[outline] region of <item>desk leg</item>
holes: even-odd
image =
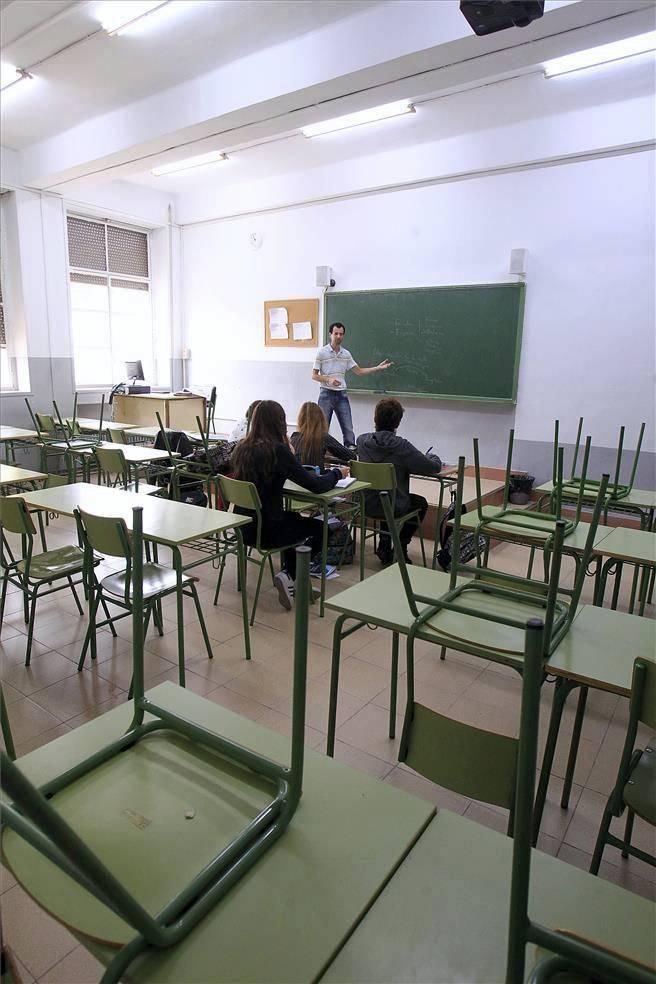
[[[570,748],[566,770],[566,772],[560,806],[564,809],[568,807],[575,766],[577,757],[588,694],[588,688],[583,685],[580,690]]]
[[[342,629],[345,621],[352,616],[346,613],[338,618],[335,624],[333,639],[328,718],[326,754],[330,757],[334,756],[338,690],[341,648],[342,640],[368,623],[358,622],[343,633]]]
[[[365,574],[365,546],[366,526],[365,505],[364,492],[359,492],[360,510],[360,581],[364,580]]]
[[[395,631],[392,635],[392,652],[391,669],[390,694],[389,738],[394,740],[395,736],[396,713],[397,701],[398,671],[399,634]]]
[[[181,687],[185,687],[184,637],[183,604],[183,585],[182,581],[183,577],[181,553],[179,547],[172,547],[172,556],[174,569],[176,573],[176,596],[177,618],[178,648],[179,672],[179,683]]]
[[[534,808],[533,846],[537,843],[550,777],[564,706],[570,691],[579,685],[559,676],[555,685],[548,733],[542,760],[540,779],[538,786]]]
[[[319,616],[324,617],[324,607],[326,587],[326,572],[328,541],[328,523],[329,503],[324,503],[322,509],[322,543],[321,562],[322,566],[320,596],[320,605]]]
[[[251,660],[250,633],[248,603],[246,587],[246,555],[241,532],[238,527],[235,531],[237,545],[238,579],[241,590],[242,614],[245,648],[245,659]],[[216,604],[218,597],[218,590],[219,584],[217,584],[217,590],[214,603]]]

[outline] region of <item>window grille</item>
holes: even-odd
[[[114,273],[147,278],[149,275],[147,234],[133,230],[109,225],[107,229],[108,260],[110,273]]]
[[[95,270],[107,270],[107,262],[105,236],[105,224],[87,221],[68,215],[68,236],[69,266]]]

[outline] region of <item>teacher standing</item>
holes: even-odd
[[[312,379],[320,384],[320,392],[318,402],[326,417],[329,426],[334,412],[341,427],[344,444],[350,448],[355,447],[355,435],[353,429],[351,409],[348,397],[345,376],[347,371],[351,370],[357,375],[369,375],[389,368],[392,364],[389,360],[384,360],[376,366],[365,368],[358,366],[348,350],[341,345],[346,329],[342,323],[336,322],[329,326],[329,343],[318,350],[312,372]]]

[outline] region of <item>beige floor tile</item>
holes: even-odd
[[[38,735],[53,729],[62,723],[60,719],[29,698],[26,697],[14,702],[7,708],[9,721],[15,745],[19,745]]]
[[[581,786],[573,783],[571,788],[568,807],[564,809],[560,805],[564,782],[562,778],[552,775],[550,780],[541,823],[541,830],[561,842],[572,819],[583,790]]]
[[[635,893],[656,902],[656,884],[628,870],[626,862],[619,866],[602,861],[598,877],[615,883]],[[592,855],[576,848],[564,842],[559,849],[557,856],[562,860],[585,871],[589,871]]]
[[[23,742],[15,743],[15,749],[17,757],[25,755],[49,743],[64,734],[68,733],[72,729],[66,724],[60,724],[55,727],[30,738]]]
[[[107,629],[97,631],[96,639],[97,653],[96,659],[98,663],[131,650],[131,645],[130,641],[119,636],[114,637]],[[82,642],[78,641],[71,644],[58,647],[58,652],[77,665],[81,654]],[[87,656],[87,665],[91,662],[89,654]]]
[[[12,668],[16,666],[24,666],[26,656],[27,636],[22,632],[8,639],[3,638],[0,644],[0,666],[2,666],[3,677]],[[33,638],[31,653],[31,659],[50,651],[52,647],[46,645]]]
[[[353,768],[366,773],[378,779],[383,779],[395,767],[388,762],[371,755],[340,740],[336,740],[334,758]],[[325,737],[324,743],[321,747],[325,747]]]
[[[0,893],[4,893],[17,884],[16,879],[6,866],[0,865]]]
[[[475,666],[471,666],[447,660],[442,662],[439,658],[439,647],[434,647],[434,658],[424,658],[415,667],[415,676],[418,688],[420,682],[424,681],[439,687],[445,691],[456,695],[463,694],[480,675],[484,670]]]
[[[97,984],[104,972],[104,966],[98,961],[83,946],[78,946],[40,978],[39,984]]]
[[[4,676],[2,680],[2,685],[5,702],[7,705],[23,698],[25,695],[18,690],[6,683]]]
[[[36,905],[20,886],[16,885],[3,895],[3,923],[7,941],[12,948],[16,956],[37,979],[59,962],[77,946],[74,937]]]
[[[185,687],[192,692],[204,697],[206,696],[219,686],[219,683],[202,676],[193,672],[189,667],[185,667]],[[173,667],[163,673],[150,679],[147,684],[148,688],[153,688],[160,684],[168,681],[179,684],[179,671],[177,667]]]
[[[127,700],[127,691],[117,689],[112,697],[100,703],[91,706],[85,711],[66,721],[66,727],[72,730],[123,703]]]
[[[63,722],[83,713],[98,704],[116,695],[118,691],[124,691],[129,685],[129,677],[125,687],[120,687],[95,673],[85,671],[77,672],[61,681],[34,694],[32,698],[34,702]]]
[[[269,708],[265,712],[258,720],[258,724],[267,727],[284,735],[291,736],[292,722],[291,718],[287,715],[275,710]],[[314,749],[317,749],[325,745],[326,736],[321,732],[306,725],[305,728],[305,744]]]
[[[444,809],[463,815],[472,802],[468,799],[437,785],[409,770],[397,766],[385,777],[384,781]]]
[[[490,808],[488,805],[477,801],[472,801],[465,811],[464,815],[468,818],[497,831],[503,834],[507,834],[508,824],[508,811],[502,811]]]
[[[252,661],[246,660],[243,641],[239,639],[223,643],[215,649],[213,658],[209,660],[205,652],[191,659],[185,658],[185,666],[197,675],[204,677],[218,686],[223,684],[248,671],[250,663],[256,661],[258,657],[252,657]]]
[[[341,689],[348,693],[367,701],[373,699],[385,689],[389,687],[389,672],[360,659],[356,656],[345,658],[341,663],[339,680]]]
[[[85,666],[84,675],[95,677],[124,691],[129,689],[132,677],[133,665],[131,650],[116,655],[113,659],[104,661],[95,666],[91,665],[90,659]],[[171,669],[176,663],[146,650],[144,654],[144,678],[147,685],[154,678]]]
[[[307,689],[306,716],[306,722],[312,727],[327,734],[328,726],[329,694],[329,678],[325,676],[318,679],[309,681]],[[350,719],[365,706],[365,701],[343,691],[338,696],[338,700],[336,720],[338,728]]]
[[[207,699],[252,720],[257,721],[269,708],[245,696],[223,686],[219,687],[211,691]]]
[[[378,758],[388,761],[394,765],[398,759],[398,747],[400,738],[402,721],[401,715],[397,715],[396,724],[396,736],[393,740],[388,737],[389,717],[388,712],[373,704],[367,704],[352,716],[343,724],[337,728],[336,734],[339,739]],[[343,694],[339,702],[343,702]]]
[[[291,707],[292,689],[292,680],[290,672],[281,672],[265,666],[260,662],[251,661],[248,670],[233,679],[226,684],[227,688],[236,692],[269,708],[288,713]]]
[[[41,690],[76,673],[76,667],[73,662],[55,651],[51,651],[40,655],[32,656],[29,668],[19,664],[14,665],[3,672],[3,684],[7,683],[26,696]]]

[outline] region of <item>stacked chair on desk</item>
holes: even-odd
[[[587,502],[595,500],[599,488],[599,482],[589,479],[586,475],[584,466],[580,475],[576,474],[584,417],[580,417],[578,425],[570,478],[564,480],[556,475],[554,469],[552,499],[555,495],[568,500],[576,499],[582,493]],[[646,425],[644,421],[641,425],[628,481],[621,482],[623,450],[624,452],[625,426],[620,426],[616,455],[614,476],[607,488],[606,510],[614,504],[621,505],[621,501],[631,494],[636,474]],[[559,421],[555,420],[554,444],[557,445],[559,438]]]
[[[135,508],[131,549],[133,557],[133,611],[134,685],[131,721],[125,733],[82,759],[73,767],[37,787],[2,753],[2,854],[19,881],[40,904],[83,939],[117,949],[103,980],[107,984],[139,970],[131,964],[148,950],[164,950],[179,943],[282,836],[292,820],[301,796],[303,775],[309,575],[309,548],[300,548],[294,662],[291,763],[284,766],[223,736],[144,695],[142,540],[141,508]],[[233,800],[263,804],[241,829],[234,819],[228,843],[217,843],[216,811],[227,795]],[[131,806],[128,819],[114,810],[117,783]],[[193,831],[184,805],[190,800],[200,805],[193,813]],[[140,811],[156,819],[149,823]]]
[[[410,745],[410,728],[413,718],[413,686],[414,644],[417,639],[443,647],[449,647],[522,670],[523,626],[528,618],[541,618],[545,621],[544,658],[548,658],[567,632],[576,614],[603,502],[608,476],[603,478],[579,566],[571,590],[560,585],[560,570],[565,530],[565,521],[557,521],[550,548],[551,558],[548,580],[544,583],[490,569],[479,564],[471,568],[459,563],[465,460],[460,457],[454,526],[453,555],[450,576],[420,568],[407,567],[400,553],[397,565],[330,599],[329,607],[340,613],[334,631],[327,749],[331,755],[334,747],[341,640],[364,626],[382,626],[392,631],[392,659],[390,715],[390,737],[394,737],[399,634],[405,634],[408,640],[408,700],[402,750]],[[389,498],[382,494],[386,518],[395,541],[395,552],[400,546]],[[355,625],[344,628],[351,619]]]

